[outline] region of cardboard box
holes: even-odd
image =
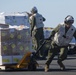
[[[4,42],[9,40],[9,29],[7,28],[3,28],[1,29],[0,30],[0,42]]]
[[[0,54],[0,65],[12,64],[12,56],[1,56]]]
[[[0,28],[8,28],[9,26],[10,25],[4,24],[0,24]]]
[[[2,55],[7,56],[8,56],[12,54],[12,51],[9,47],[9,42],[0,42],[0,55],[4,56]]]
[[[15,55],[11,58],[14,58],[12,59],[13,63],[12,61],[13,65],[14,63],[18,63],[21,59],[23,56],[21,55]]]
[[[20,41],[25,42],[31,39],[30,30],[29,28],[26,29],[16,30],[17,34],[17,40]]]
[[[13,41],[9,41],[9,50],[13,51],[12,52],[11,55],[19,55],[16,42],[15,40],[11,40]]]
[[[31,43],[30,41],[25,41],[27,42],[17,42],[17,48],[19,55],[23,55],[27,53],[28,52],[30,52],[31,48],[32,50]]]
[[[9,41],[14,40],[15,40],[17,36],[16,32],[17,33],[15,28],[9,28]]]

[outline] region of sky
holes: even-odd
[[[26,12],[24,11],[31,12],[29,11],[33,8],[32,7],[36,6],[38,10],[39,13],[43,15],[46,19],[45,23],[44,21],[44,26],[47,27],[54,27],[52,28],[56,27],[59,23],[62,23],[67,15],[72,15],[74,17],[74,21],[75,20],[73,25],[76,27],[76,0],[0,0],[0,12],[10,13],[13,12]]]

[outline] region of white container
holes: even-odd
[[[14,12],[12,13],[5,14],[7,13],[0,14],[0,23],[4,24],[8,24],[14,26],[15,25],[19,26],[20,25],[24,25],[30,27],[29,20],[28,16],[26,14],[20,13],[16,12],[18,13]]]

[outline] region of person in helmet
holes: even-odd
[[[34,6],[31,10],[31,14],[32,14],[30,17],[31,31],[31,35],[33,39],[34,47],[36,51],[40,46],[44,39],[44,31],[43,33],[44,23],[42,23],[46,20],[42,15],[38,13],[38,9],[35,7]],[[41,55],[43,56],[43,52],[42,49],[39,53],[41,54],[38,54],[38,56]]]
[[[51,43],[51,47],[50,51],[49,56],[45,64],[45,71],[46,73],[49,69],[49,66],[52,61],[54,57],[54,56],[58,54],[58,58],[57,62],[59,65],[61,70],[65,70],[65,67],[63,63],[61,62],[67,58],[68,46],[68,45],[71,41],[74,36],[76,40],[76,29],[73,25],[74,21],[74,18],[70,15],[68,15],[65,19],[63,23],[57,24],[59,25],[55,28],[54,29],[51,33],[50,37],[46,40],[52,40]]]

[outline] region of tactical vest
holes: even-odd
[[[59,46],[67,46],[71,41],[73,37],[73,35],[75,31],[75,27],[72,25],[67,32],[66,34],[65,31],[65,25],[64,24],[60,26],[59,31],[55,34],[54,38],[54,42]]]
[[[39,28],[44,27],[43,20],[43,19],[42,15],[38,14],[38,13],[34,14],[30,17],[30,24],[32,21],[32,17],[34,16],[36,20],[36,24],[34,28],[34,29],[38,29]]]

